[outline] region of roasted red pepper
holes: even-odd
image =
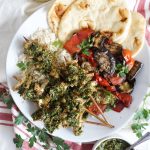
[[[86,59],[90,62],[93,67],[97,67],[97,64],[95,60],[94,59],[93,53],[92,50],[87,51],[90,53],[87,55],[86,55],[82,53],[81,56],[82,57]]]
[[[69,39],[71,40],[69,40],[65,43],[64,48],[71,54],[73,54],[80,51],[80,48],[78,46],[80,43],[80,41],[77,35],[75,34]]]
[[[90,109],[88,110],[94,113],[96,115],[97,115],[101,114],[97,107],[96,108],[95,104],[91,105],[88,109]],[[98,104],[98,105],[102,111],[103,112],[104,112],[107,106],[104,104]]]
[[[118,101],[113,109],[113,110],[117,112],[121,112],[124,108],[125,107],[123,103],[124,102]]]
[[[124,49],[123,48],[122,54],[126,62],[128,62],[132,57],[132,52],[130,50]]]
[[[107,90],[111,92],[115,92],[116,91],[116,87],[114,86],[110,86],[106,87]]]
[[[76,33],[80,41],[81,42],[89,37],[94,31],[92,29],[88,28],[84,28],[80,30]]]
[[[75,34],[64,44],[64,48],[71,54],[73,54],[80,51],[80,50],[79,46],[81,42],[89,37],[93,32],[93,30],[89,28],[85,28],[80,30]]]
[[[120,85],[124,80],[125,79],[116,75],[113,75],[113,76],[109,78],[110,82],[114,85]]]
[[[98,73],[95,73],[95,79],[99,85],[107,87],[110,86],[109,82],[105,79],[101,77]]]
[[[126,64],[127,64],[129,70],[131,70],[131,69],[134,65],[135,61],[132,57]]]
[[[122,54],[125,60],[129,70],[131,70],[131,69],[133,66],[135,61],[132,57],[132,52],[130,50],[124,49],[123,48]]]
[[[124,93],[116,93],[116,95],[121,102],[123,102],[123,103],[125,107],[129,107],[132,102],[132,96],[130,94]]]

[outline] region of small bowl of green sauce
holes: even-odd
[[[123,139],[119,137],[108,137],[106,138],[105,138],[101,140],[98,141],[94,146],[92,150],[124,150],[131,145],[130,143]]]

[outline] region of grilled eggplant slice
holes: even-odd
[[[101,49],[96,49],[95,47],[94,52],[94,58],[97,63],[99,68],[99,72],[105,73],[110,75],[114,74],[115,70],[115,67],[116,63],[115,59],[111,53],[106,49],[105,50],[105,51]]]
[[[121,55],[122,53],[122,46],[120,44],[113,42],[110,44],[105,44],[105,48],[106,48],[114,55]]]
[[[97,32],[93,35],[93,39],[94,43],[93,41],[93,46],[99,48],[99,49],[103,49],[105,44],[108,42],[108,37],[107,37],[99,32]]]
[[[135,61],[134,65],[127,75],[127,79],[130,81],[132,81],[136,76],[141,69],[143,65],[141,62],[137,61]]]
[[[97,32],[93,35],[94,47],[96,47],[103,50],[107,49],[107,50],[111,52],[112,55],[121,55],[122,53],[122,49],[123,49],[121,45],[112,41],[112,40],[108,38],[108,36],[102,33],[98,32]]]

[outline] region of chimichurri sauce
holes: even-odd
[[[125,141],[120,139],[117,139],[113,138],[115,139],[110,139],[103,142],[95,149],[98,150],[125,150],[128,146],[129,148],[130,144],[126,142]]]

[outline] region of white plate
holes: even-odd
[[[111,111],[105,114],[108,119],[111,124],[115,125],[115,129],[110,129],[106,127],[102,127],[94,125],[84,124],[83,134],[80,136],[76,136],[72,133],[71,129],[65,129],[61,128],[57,130],[52,134],[54,135],[63,138],[63,139],[72,141],[77,142],[88,142],[100,139],[111,134],[115,132],[119,129],[126,124],[129,119],[137,109],[143,99],[144,96],[146,92],[148,86],[149,76],[149,67],[150,63],[149,62],[150,60],[148,48],[145,43],[145,45],[142,51],[138,54],[139,55],[135,58],[140,61],[144,64],[144,66],[142,70],[138,75],[136,85],[133,94],[132,93],[133,98],[133,102],[131,106],[127,109],[126,107],[121,113],[117,113],[113,111]],[[15,92],[12,89],[14,85],[17,82],[13,79],[13,75],[14,75],[18,72],[18,68],[16,66],[18,59],[19,56],[22,52],[23,48],[22,46],[24,41],[23,36],[28,37],[40,27],[43,28],[48,28],[47,21],[47,12],[49,7],[45,6],[36,12],[25,21],[14,37],[10,46],[8,53],[6,67],[8,85],[10,89],[11,94],[16,104],[23,114],[34,124],[38,127],[41,128],[43,127],[43,123],[39,121],[35,122],[32,120],[31,115],[37,108],[36,108],[35,104],[31,103],[32,102],[25,101]],[[90,118],[91,120],[96,121],[96,119],[92,118]]]

